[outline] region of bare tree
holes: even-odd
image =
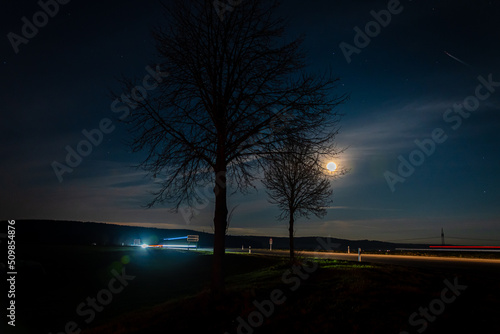
[[[197,187],[213,184],[215,197],[212,289],[217,295],[224,290],[223,269],[228,210],[226,197],[228,186],[242,191],[251,185],[262,158],[273,152],[274,148],[287,137],[293,137],[300,132],[309,134],[304,138],[316,151],[327,152],[332,150],[330,144],[335,134],[334,128],[339,116],[334,109],[347,98],[332,94],[337,82],[329,73],[318,75],[305,73],[305,57],[300,48],[302,38],[287,41],[284,36],[285,27],[283,19],[273,17],[278,4],[272,1],[246,0],[221,18],[210,0],[175,0],[165,6],[167,26],[156,28],[153,33],[161,63],[161,70],[169,74],[156,89],[149,92],[147,98],[130,102],[133,110],[126,120],[130,125],[133,138],[131,145],[134,152],[147,151],[146,157],[140,166],[157,178],[159,188],[149,206],[168,202],[177,210],[182,202],[190,205],[199,199],[195,191]],[[276,121],[285,110],[294,110],[285,130],[278,135],[272,133]],[[128,90],[135,88],[135,80],[122,80]]]
[[[289,218],[289,235],[290,261],[294,261],[295,257],[294,250],[294,227],[297,217],[308,217],[312,214],[320,218],[327,214],[326,208],[332,201],[332,195],[331,178],[322,164],[320,154],[316,153],[309,145],[291,141],[286,141],[279,151],[266,159],[266,163],[263,182],[267,189],[270,203],[277,204],[281,212],[277,219],[281,220]]]

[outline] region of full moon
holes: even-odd
[[[334,162],[329,162],[327,165],[327,169],[332,172],[336,170],[337,166]]]

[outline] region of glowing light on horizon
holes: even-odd
[[[500,249],[500,246],[428,246],[431,248],[437,248],[456,249],[471,249],[475,248],[484,249],[490,249],[488,248],[495,249]]]
[[[197,248],[197,246],[195,245],[150,245],[147,247],[156,248]]]
[[[166,238],[163,239],[167,241],[176,240],[187,239],[188,237],[189,236],[184,236],[182,237]]]

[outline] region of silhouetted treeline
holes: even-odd
[[[102,223],[67,221],[39,220],[16,220],[16,242],[21,243],[54,244],[65,245],[85,245],[112,246],[129,245],[133,244],[135,239],[140,239],[141,243],[152,244],[157,244],[162,242],[164,238],[169,238],[185,236],[189,234],[200,235],[198,246],[202,248],[213,248],[213,234],[185,229],[166,229],[126,226]],[[345,251],[349,245],[351,252],[357,252],[358,246],[364,250],[393,250],[400,247],[420,247],[424,245],[406,244],[400,244],[369,240],[349,240],[334,238],[323,238],[323,245],[328,244],[332,250]],[[241,248],[243,245],[246,250],[250,246],[254,248],[269,248],[269,237],[263,236],[238,236],[226,235],[226,244],[227,248]],[[322,246],[316,237],[299,237],[295,238],[297,250],[314,250]],[[289,241],[287,237],[273,237],[273,249],[288,249]]]

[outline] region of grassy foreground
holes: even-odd
[[[201,333],[327,333],[431,333],[476,332],[481,329],[486,330],[496,326],[494,319],[498,311],[500,285],[496,278],[482,278],[468,273],[432,272],[400,267],[368,265],[344,261],[317,259],[303,262],[295,267],[296,272],[284,261],[243,274],[231,276],[228,280],[228,290],[225,301],[213,304],[206,291],[184,298],[160,304],[144,310],[130,313],[105,325],[84,333],[141,333],[152,332]],[[446,286],[445,279],[453,285],[456,279],[462,290],[452,303],[446,305],[434,315],[430,310],[428,320],[419,313],[421,308],[438,307],[442,291]],[[273,294],[280,297],[277,304],[273,302]],[[417,315],[410,324],[409,318],[415,311]],[[253,256],[240,255],[244,260]],[[449,298],[454,295],[450,292],[444,297]]]
[[[24,244],[17,247],[17,262],[18,272],[16,286],[16,328],[7,328],[14,333],[50,333],[54,334],[76,332],[81,329],[98,326],[121,314],[151,307],[160,303],[200,292],[207,288],[210,276],[211,262],[211,254],[171,250],[145,249],[134,247],[60,246]],[[241,258],[231,254],[227,257],[228,267],[228,275],[236,275],[266,267],[275,263],[273,260],[254,257]],[[117,276],[126,276],[126,286],[118,280]],[[110,282],[114,291],[110,292]]]
[[[28,256],[32,259],[23,265],[39,278],[30,284],[20,284],[20,289],[30,290],[29,307],[20,308],[23,312],[19,319],[28,332],[59,333],[73,320],[84,333],[300,333],[419,333],[490,332],[498,327],[496,320],[500,298],[500,284],[497,277],[482,277],[473,272],[457,272],[416,269],[396,266],[359,264],[354,262],[318,259],[301,261],[292,268],[283,258],[228,254],[227,293],[223,301],[214,302],[209,298],[208,287],[210,274],[211,256],[203,253],[122,248],[74,247],[43,247]],[[120,272],[124,269],[133,279],[102,308],[91,321],[86,298],[98,297],[101,290],[106,289],[113,276],[110,271]],[[450,303],[442,302],[446,281],[460,285],[456,296],[448,289],[444,296]],[[80,303],[86,304],[84,317],[75,310]],[[422,309],[428,309],[427,318],[419,313]],[[408,319],[416,312],[413,321]]]

